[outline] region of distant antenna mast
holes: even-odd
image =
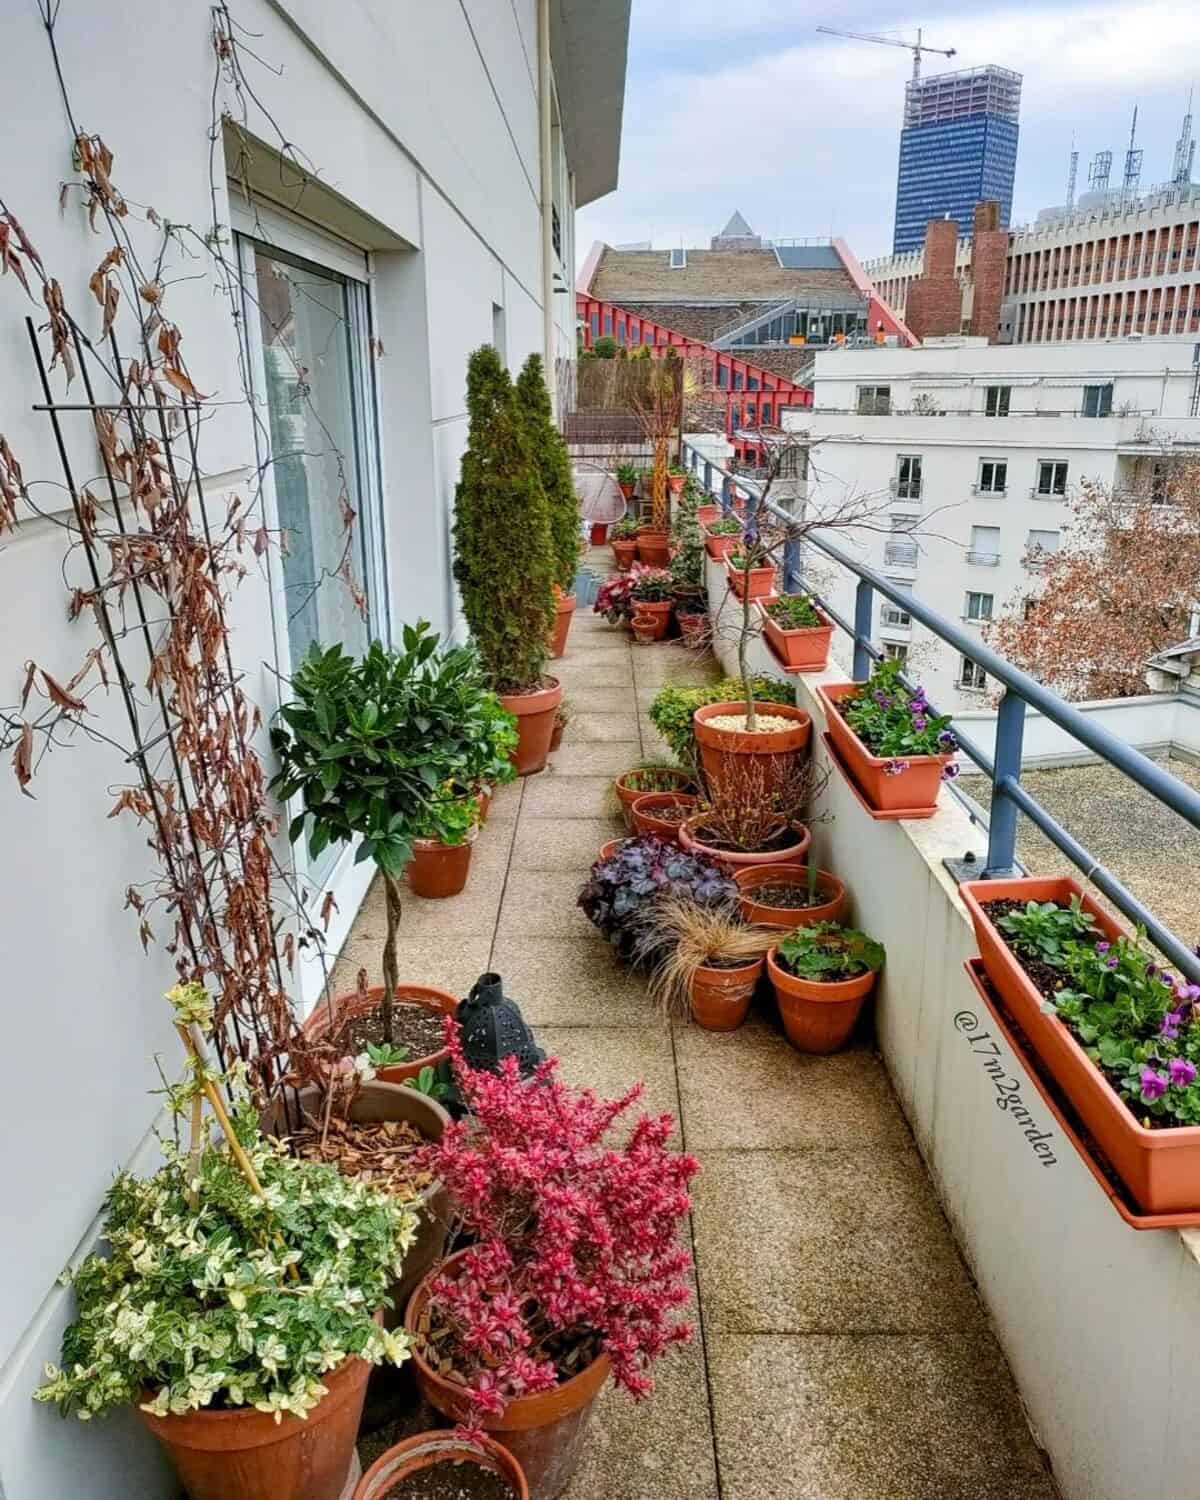
[[[1184,186],[1190,184],[1195,152],[1195,142],[1192,138],[1193,117],[1192,112],[1192,89],[1189,93],[1187,112],[1184,117],[1180,136],[1175,147],[1171,181],[1173,185]]]
[[[1124,196],[1132,196],[1136,194],[1142,169],[1143,151],[1135,148],[1138,108],[1135,104],[1133,112],[1129,142],[1129,146],[1125,155],[1124,174],[1122,190]]]
[[[1077,177],[1079,157],[1079,153],[1075,146],[1075,137],[1073,132],[1072,141],[1072,147],[1069,158],[1069,168],[1067,184],[1066,206],[1073,209],[1075,202]]]
[[[1104,193],[1108,191],[1113,155],[1112,151],[1103,151],[1096,154],[1089,167],[1089,185],[1094,191]]]

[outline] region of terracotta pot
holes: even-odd
[[[840,701],[856,694],[860,685],[854,683],[820,684],[815,690],[826,711],[827,726],[835,747],[841,754],[849,771],[869,804],[879,811],[935,807],[944,768],[954,757],[949,755],[905,756],[905,769],[894,774],[889,770],[900,757],[875,757],[851,729],[840,712]]]
[[[652,639],[662,639],[668,631],[674,604],[671,599],[659,601],[642,601],[634,600],[635,619],[640,616],[653,620],[654,632]]]
[[[479,823],[481,827],[487,823],[493,797],[494,787],[481,785],[475,792],[479,810]]]
[[[305,1419],[285,1414],[277,1424],[272,1414],[247,1408],[222,1411],[202,1410],[160,1418],[137,1407],[138,1416],[162,1443],[189,1500],[327,1500],[339,1500],[347,1486],[371,1365],[352,1357],[321,1377],[329,1391]]]
[[[609,522],[592,522],[590,530],[590,545],[600,546],[604,545],[608,538]]]
[[[753,865],[803,865],[811,839],[810,829],[801,824],[794,825],[795,842],[779,849],[757,853],[724,850],[703,841],[703,812],[685,820],[680,827],[678,841],[685,850],[702,854],[725,865],[732,870]]]
[[[525,1472],[531,1500],[556,1500],[570,1481],[580,1458],[594,1404],[610,1373],[610,1361],[602,1354],[579,1374],[549,1391],[513,1400],[500,1417],[484,1421],[484,1427],[510,1451]],[[411,1359],[421,1395],[440,1412],[458,1421],[467,1411],[461,1387],[436,1374],[414,1346]],[[405,1329],[414,1334],[430,1294],[431,1275],[418,1286],[410,1298],[405,1316]],[[438,1272],[451,1272],[465,1251],[446,1259]]]
[[[764,961],[761,957],[736,968],[699,967],[693,975],[690,996],[692,1018],[701,1028],[712,1031],[732,1031],[742,1024],[748,1012],[756,984],[763,971]]]
[[[648,614],[636,614],[631,621],[631,627],[635,636],[639,643],[645,645],[650,644],[659,638],[660,630],[660,624],[656,617]]]
[[[708,721],[716,718],[745,712],[745,704],[739,701],[727,701],[700,707],[693,715],[694,731],[705,775],[711,786],[719,785],[722,777],[743,774],[752,762],[760,763],[769,782],[780,782],[790,773],[796,759],[808,743],[811,732],[811,717],[806,711],[790,705],[755,701],[756,714],[785,719],[794,724],[795,728],[757,733],[711,726]]]
[[[613,857],[625,839],[621,838],[617,838],[606,842],[601,846],[597,858],[597,862],[604,862]]]
[[[834,1052],[844,1045],[853,1029],[865,1000],[875,983],[876,975],[870,972],[845,981],[821,982],[800,979],[789,973],[776,962],[777,948],[772,948],[767,955],[767,970],[774,988],[782,1022],[788,1038],[799,1051],[824,1054]]]
[[[518,1462],[504,1447],[485,1436],[480,1444],[466,1443],[451,1429],[420,1433],[405,1440],[386,1451],[364,1474],[354,1492],[353,1500],[387,1500],[402,1479],[440,1463],[453,1462],[471,1464],[501,1476],[510,1486],[515,1500],[528,1500],[529,1490],[525,1476]]]
[[[632,808],[635,801],[648,794],[646,790],[628,784],[630,777],[636,778],[639,774],[636,769],[622,774],[614,779],[614,788],[627,829],[633,830]],[[672,768],[660,768],[654,773],[657,780],[668,780],[671,784],[670,789],[679,792],[694,792],[693,782],[684,770]]]
[[[637,551],[639,560],[647,566],[666,567],[670,560],[670,539],[668,531],[646,527],[639,532],[637,540]]]
[[[722,513],[720,505],[715,503],[699,505],[696,510],[696,519],[702,527],[710,524],[720,519]]]
[[[557,679],[549,678],[550,686],[525,693],[502,694],[501,701],[503,707],[518,717],[518,743],[512,759],[519,776],[533,774],[543,769],[547,760],[556,711],[561,703],[564,690]]]
[[[726,570],[729,588],[739,600],[746,596],[747,586],[750,599],[759,600],[769,597],[773,591],[776,571],[772,565],[751,567],[748,578],[744,570],[735,567],[726,556]]]
[[[576,606],[576,596],[572,593],[564,593],[557,599],[555,625],[551,634],[550,642],[552,658],[561,658],[565,652],[568,633]]]
[[[371,1013],[379,1007],[384,994],[383,985],[367,989],[365,996],[350,992],[338,996],[328,1005],[319,1001],[303,1024],[303,1032],[310,1041],[318,1041],[339,1030],[345,1021]],[[459,1002],[458,998],[448,991],[420,984],[406,982],[397,985],[395,993],[398,999],[418,1003],[432,1012],[444,1015],[455,1015]],[[402,1063],[376,1068],[375,1075],[380,1082],[400,1084],[410,1077],[415,1077],[425,1065],[435,1067],[449,1055],[443,1047],[428,1055]]]
[[[677,607],[676,616],[684,641],[690,644],[695,644],[705,639],[708,633],[709,622],[707,614],[701,613],[694,614],[680,613]]]
[[[622,496],[627,503],[632,499],[634,493],[636,481],[632,482],[619,483],[618,487]]]
[[[740,540],[740,536],[736,534],[724,534],[714,535],[706,533],[705,538],[705,546],[706,552],[710,559],[717,562],[724,560]]]
[[[739,908],[746,923],[791,930],[821,922],[843,922],[848,906],[848,897],[843,883],[830,872],[818,869],[816,880],[818,894],[826,899],[811,907],[784,908],[761,904],[755,900],[754,893],[759,887],[782,883],[792,884],[808,878],[807,865],[798,872],[794,865],[776,863],[744,866],[734,872],[734,878],[739,888]]]
[[[441,1180],[434,1180],[414,1202],[418,1217],[417,1236],[404,1257],[401,1273],[390,1289],[391,1308],[382,1309],[381,1316],[387,1327],[394,1328],[400,1321],[408,1296],[429,1270],[443,1256],[450,1217],[449,1197]],[[363,1083],[350,1106],[350,1119],[361,1124],[391,1121],[412,1123],[428,1140],[439,1141],[451,1118],[437,1101],[411,1087],[374,1078]],[[263,1122],[265,1130],[286,1136],[292,1116],[290,1099],[276,1099]],[[308,1086],[298,1092],[299,1108],[313,1119],[319,1115],[322,1096],[314,1086]]]
[[[459,894],[464,888],[468,878],[472,851],[478,830],[472,829],[460,845],[448,845],[434,839],[415,838],[413,842],[413,856],[407,871],[408,884],[414,894],[427,899],[443,899]]]
[[[556,717],[553,728],[550,741],[549,749],[551,753],[557,750],[561,745],[565,729],[565,723]]]
[[[826,666],[834,627],[831,622],[816,626],[785,629],[773,620],[765,607],[760,603],[760,612],[765,637],[781,664],[791,670],[806,672],[822,670]]]
[[[671,843],[678,843],[681,823],[664,819],[657,815],[659,809],[666,807],[678,807],[693,812],[698,808],[698,800],[696,796],[673,792],[647,794],[635,800],[632,810],[634,830],[640,836],[653,835]]]
[[[1111,942],[1127,933],[1074,879],[1063,877],[964,882],[958,889],[972,918],[985,971],[1039,1058],[1047,1065],[1083,1123],[1140,1208],[1147,1213],[1173,1213],[1200,1210],[1200,1126],[1148,1129],[1142,1126],[1063,1022],[1042,1010],[1041,996],[999,934],[982,903],[999,900],[1052,901],[1066,905],[1076,894],[1094,918],[1097,933]]]
[[[624,539],[614,538],[611,543],[618,571],[628,571],[637,555],[638,545],[636,538]]]
[[[687,474],[668,474],[667,476],[667,483],[669,492],[676,495],[682,493],[686,485]]]

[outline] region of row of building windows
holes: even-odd
[[[1108,417],[1112,414],[1114,389],[1112,381],[1082,385],[1077,415],[1086,418]],[[856,411],[858,415],[889,416],[893,411],[890,385],[861,385],[856,388]],[[1012,385],[989,385],[984,388],[983,414],[988,417],[1005,417],[1010,416]],[[942,415],[946,413],[931,411],[921,412],[916,404],[925,399],[918,395],[911,409],[913,415]]]
[[[1200,333],[1200,281],[1187,284],[1050,300],[1020,304],[1012,332],[1016,344],[1111,337],[1136,333],[1149,335]]]
[[[1200,220],[1099,239],[1009,254],[1005,292],[1009,294],[1151,277],[1189,271],[1195,268],[1200,241]]]
[[[1069,466],[1068,461],[1056,459],[1038,459],[1035,465],[1035,479],[1029,495],[1035,498],[1066,498]],[[900,454],[897,458],[896,473],[891,485],[892,492],[898,499],[917,500],[922,498],[923,480],[923,454]],[[1008,494],[1008,458],[982,457],[978,461],[977,478],[972,487],[975,495],[1001,497]]]

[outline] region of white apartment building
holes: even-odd
[[[72,119],[113,151],[112,181],[130,207],[122,223],[140,257],[155,266],[166,224],[187,228],[167,241],[160,276],[196,387],[212,397],[201,445],[206,494],[221,516],[231,495],[261,497],[262,523],[293,538],[290,554],[247,552],[249,573],[236,594],[232,648],[246,695],[269,719],[291,667],[313,638],[359,651],[370,636],[398,640],[401,624],[424,616],[445,632],[459,629],[450,545],[454,490],[467,431],[465,379],[469,351],[493,341],[514,373],[532,351],[568,383],[574,360],[574,209],[616,187],[631,0],[417,0],[335,5],[316,0],[228,0],[244,80],[215,41],[209,0],[126,0],[109,7],[13,0],[3,8],[5,108],[22,124],[0,151],[4,206],[19,219],[89,337],[101,328],[88,280],[113,240],[59,184],[72,177]],[[164,1500],[179,1493],[159,1448],[131,1411],[84,1426],[30,1400],[45,1361],[56,1359],[73,1298],[56,1283],[61,1268],[93,1248],[102,1198],[117,1169],[155,1166],[156,1052],[173,1075],[180,1055],[163,996],[175,969],[160,940],[143,953],[124,892],[152,874],[145,833],[124,818],[108,819],[114,787],[134,776],[121,751],[78,734],[47,757],[24,797],[4,755],[0,789],[0,933],[10,1066],[0,1123],[5,1224],[0,1287],[0,1493],[8,1500]],[[46,317],[10,275],[0,281],[0,424],[43,510],[0,538],[0,707],[19,703],[25,661],[68,681],[96,637],[90,613],[69,621],[66,540],[55,514],[69,505],[24,321]],[[277,855],[338,902],[327,940],[335,953],[362,901],[371,867],[335,850],[315,868],[281,836]],[[342,585],[307,587],[345,551],[342,496],[357,514],[353,569],[367,596],[368,619],[360,619]],[[79,476],[100,467],[88,415],[67,436]],[[97,691],[91,721],[122,735],[121,706]],[[208,250],[217,245],[240,276],[232,296]],[[61,94],[42,12],[50,10],[70,115]],[[52,371],[55,400],[85,401],[78,377],[64,398],[61,370]],[[311,969],[296,981],[301,1008],[315,996]]]
[[[1200,333],[1200,184],[1170,185],[1135,198],[1116,192],[1087,194],[1076,207],[1044,210],[1035,223],[1010,231],[998,340],[1003,343],[1052,343],[1132,335],[1176,337]],[[904,318],[909,286],[924,272],[922,249],[863,262],[877,293],[898,316]],[[959,238],[954,270],[964,289],[964,320],[969,319],[972,284],[971,241]]]
[[[1200,446],[1200,342],[1101,340],[1060,347],[988,346],[981,338],[934,341],[914,350],[883,348],[823,353],[816,358],[813,408],[786,414],[787,426],[810,434],[808,495],[815,508],[827,512],[851,495],[879,502],[878,524],[885,529],[841,540],[866,562],[945,616],[976,627],[1018,608],[1038,589],[1036,553],[1057,551],[1071,516],[1069,498],[1085,478],[1119,489],[1153,490],[1163,482],[1173,452]],[[888,653],[910,660],[934,701],[947,710],[986,707],[988,684],[973,667],[890,602],[877,602],[873,640]],[[852,618],[855,580],[836,567],[831,602]]]

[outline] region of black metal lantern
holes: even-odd
[[[502,978],[498,973],[489,972],[481,975],[457,1010],[465,1059],[470,1067],[496,1072],[502,1059],[511,1055],[517,1055],[521,1076],[529,1076],[545,1058],[545,1052],[537,1046],[532,1032],[522,1017],[518,1003],[505,995]]]

